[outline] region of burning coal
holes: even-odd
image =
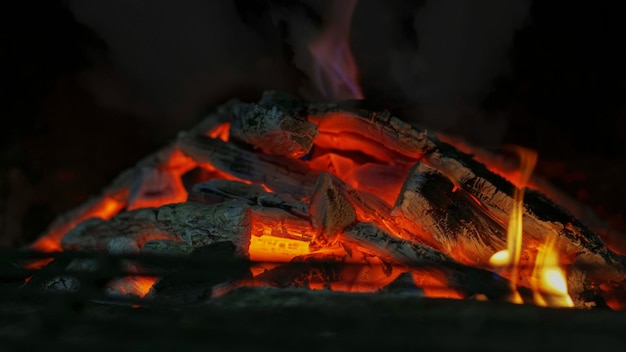
[[[386,292],[397,288],[429,297],[490,299],[553,307],[572,306],[578,307],[603,306],[619,309],[624,308],[625,257],[604,245],[603,240],[570,213],[527,183],[538,155],[520,148],[519,179],[501,177],[502,172],[477,160],[426,131],[406,123],[386,112],[355,111],[338,104],[308,102],[274,91],[267,91],[258,102],[230,101],[218,107],[194,128],[180,134],[173,142],[120,175],[100,196],[60,217],[30,248],[41,251],[86,251],[117,254],[165,254],[172,257],[208,255],[224,244],[233,248],[233,255],[249,261],[246,277],[213,285],[213,294],[220,294],[238,286],[272,286],[359,292]],[[128,276],[109,282],[111,292],[158,298],[160,277],[143,277],[142,268],[128,263]],[[48,261],[29,264],[31,268],[46,265]]]

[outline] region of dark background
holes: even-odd
[[[255,100],[264,89],[279,89],[298,95],[311,90],[310,71],[301,62],[307,42],[325,21],[326,1],[251,0],[247,1],[61,1],[22,1],[2,10],[0,112],[3,116],[0,131],[0,246],[22,246],[40,234],[54,217],[78,205],[104,188],[119,172],[171,140],[179,130],[191,127],[207,108],[233,97]],[[392,1],[359,0],[353,17],[351,43],[367,107],[389,109],[401,118],[493,150],[503,144],[517,144],[538,150],[540,161],[536,172],[579,200],[587,204],[617,229],[624,230],[625,191],[623,186],[626,150],[626,60],[624,44],[626,6],[620,1],[562,1],[498,0]]]

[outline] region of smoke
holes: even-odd
[[[108,55],[100,70],[85,75],[85,81],[102,105],[112,108],[125,110],[157,120],[175,120],[179,126],[193,119],[202,108],[232,97],[248,98],[264,89],[276,89],[306,95],[302,88],[316,86],[315,62],[310,50],[312,43],[322,35],[332,20],[327,14],[334,3],[327,1],[291,0],[207,1],[183,0],[174,2],[163,0],[93,0],[88,2],[71,0],[67,4],[78,20],[98,33],[108,46]],[[359,0],[354,8],[352,23],[345,25],[343,37],[350,31],[350,45],[353,55],[365,99],[384,99],[408,110],[403,119],[414,120],[428,128],[458,134],[476,133],[494,143],[506,126],[505,119],[487,116],[480,111],[481,103],[490,91],[493,79],[508,70],[507,53],[514,35],[528,15],[531,0],[435,0],[415,1],[393,0]]]
[[[420,106],[420,122],[435,129],[460,134],[467,133],[470,129],[476,136],[466,136],[487,143],[496,143],[506,128],[506,122],[503,117],[486,116],[481,109],[482,103],[493,87],[493,80],[500,75],[506,75],[511,68],[507,52],[511,48],[514,35],[528,17],[531,4],[531,0],[429,0],[416,13],[413,24],[417,37],[417,51],[412,48],[393,50],[390,59],[390,75],[398,85],[406,101]]]
[[[67,3],[77,20],[94,30],[104,41],[108,48],[107,57],[98,61],[102,64],[99,70],[86,74],[85,81],[101,104],[109,108],[128,111],[152,119],[175,120],[180,125],[193,119],[200,110],[204,107],[235,96],[244,97],[262,89],[275,89],[292,90],[294,85],[290,64],[281,54],[282,38],[269,36],[262,37],[242,22],[233,1],[206,1],[184,0],[175,2],[163,0],[93,0],[88,2],[71,0]]]

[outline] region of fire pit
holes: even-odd
[[[502,349],[509,338],[516,328],[538,340],[542,334],[555,334],[567,341],[573,334],[585,343],[616,342],[596,335],[613,333],[588,323],[597,319],[611,319],[614,330],[626,323],[621,313],[626,301],[624,257],[564,207],[548,196],[551,191],[529,181],[536,155],[521,148],[513,149],[521,162],[515,171],[498,164],[487,165],[432,133],[406,123],[385,111],[376,112],[354,109],[349,102],[329,104],[305,101],[276,91],[266,91],[258,102],[229,101],[215,108],[198,125],[120,175],[99,196],[58,218],[26,251],[9,253],[16,266],[5,264],[7,301],[18,306],[2,308],[19,322],[8,335],[17,344],[40,334],[44,341],[60,337],[67,344],[92,348],[108,330],[129,342],[122,347],[131,349],[141,339],[126,332],[180,319],[168,344],[159,335],[147,345],[250,347],[247,341],[233,341],[238,333],[259,337],[258,345],[270,349],[280,333],[286,345],[310,344],[325,346],[415,345],[454,349],[462,341],[485,350],[485,344]],[[456,324],[463,338],[452,343],[440,337],[449,324]],[[406,340],[416,331],[435,331],[438,337],[414,344]],[[22,312],[36,312],[38,328],[30,327]],[[207,342],[201,328],[211,329],[211,342]],[[546,327],[544,319],[564,325]],[[288,321],[298,319],[298,333]]]

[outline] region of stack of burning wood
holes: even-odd
[[[235,256],[250,261],[249,273],[220,289],[242,285],[290,287],[344,291],[385,292],[397,290],[433,297],[494,299],[561,307],[563,295],[571,297],[571,305],[578,307],[605,306],[620,310],[626,302],[626,258],[605,246],[603,239],[539,190],[520,184],[437,138],[434,134],[404,122],[387,112],[365,111],[338,104],[308,102],[270,90],[254,103],[231,100],[213,110],[193,129],[181,133],[171,144],[142,160],[121,175],[97,197],[57,219],[30,248],[45,251],[90,251],[117,254],[133,253],[185,257],[200,253],[210,254],[227,244]],[[565,293],[541,284],[541,270],[562,273]],[[168,286],[157,276],[148,287],[148,297],[157,297]],[[548,241],[557,257],[547,260],[541,254]],[[494,267],[494,254],[504,251],[508,256],[504,263]],[[67,268],[91,270],[84,260],[67,264]],[[519,235],[512,244],[511,228],[516,228]],[[138,278],[142,275],[140,266],[134,268]],[[133,293],[143,297],[147,290]],[[110,287],[121,287],[119,281]]]

